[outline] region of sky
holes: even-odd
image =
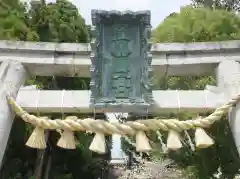
[[[190,0],[138,0],[70,0],[72,3],[76,5],[79,9],[80,14],[83,16],[86,21],[87,24],[91,24],[91,10],[93,9],[110,10],[135,10],[133,11],[142,10],[151,10],[151,23],[153,28],[155,28],[158,24],[162,22],[166,16],[173,12],[179,12],[180,8],[181,7],[190,4]],[[50,0],[52,2],[56,0]]]

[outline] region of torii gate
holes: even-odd
[[[0,61],[2,62],[0,68],[0,75],[2,82],[0,93],[2,97],[0,103],[0,108],[1,112],[0,123],[1,128],[0,133],[0,162],[2,160],[6,147],[13,120],[15,115],[8,103],[5,97],[6,93],[16,100],[24,110],[30,113],[38,111],[42,113],[59,113],[63,111],[65,113],[81,113],[92,112],[95,107],[96,112],[116,112],[110,107],[95,106],[94,98],[99,94],[93,94],[89,91],[55,91],[24,89],[20,89],[27,78],[28,73],[41,76],[76,76],[87,77],[97,75],[94,71],[94,53],[91,54],[90,45],[86,44],[63,43],[59,44],[42,42],[38,43],[32,42],[0,41]],[[152,65],[154,73],[160,76],[167,73],[168,76],[175,75],[203,75],[207,73],[215,71],[218,86],[215,91],[207,90],[200,91],[192,90],[187,91],[179,90],[170,90],[164,91],[158,90],[152,92],[153,100],[153,104],[148,112],[152,112],[156,114],[172,112],[186,111],[203,112],[207,110],[213,110],[217,108],[239,93],[239,81],[240,66],[238,62],[240,55],[239,51],[240,45],[240,41],[228,41],[224,42],[211,42],[191,43],[183,44],[179,43],[159,44],[152,44],[151,55],[146,49],[145,53],[149,55],[148,58],[152,58]],[[106,16],[108,22],[115,20],[110,15],[122,17],[132,18],[133,14],[143,16],[142,20],[146,25],[146,34],[144,41],[149,37],[150,27],[149,23],[150,19],[149,12],[141,12],[95,11],[93,18],[93,25],[101,22],[100,16]],[[240,141],[238,128],[240,115],[239,103],[229,112],[229,121],[238,151],[240,154]],[[126,50],[119,52],[112,52],[115,57],[129,55]],[[120,146],[120,139],[116,137],[113,146]],[[122,32],[118,28],[120,34],[119,38],[125,42],[127,37],[121,35]],[[92,51],[99,43],[91,43]],[[132,112],[132,108],[125,108],[123,112]],[[119,159],[118,156],[112,156],[112,159]],[[94,29],[95,34],[99,33],[98,29]],[[108,53],[106,59],[111,60]],[[144,65],[150,68],[150,63]],[[124,48],[118,44],[117,48]],[[111,27],[105,31],[110,32]],[[118,73],[115,78],[119,78]],[[135,54],[137,59],[139,56]],[[119,107],[114,109],[121,109]],[[117,65],[121,66],[121,63]]]

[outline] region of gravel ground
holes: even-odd
[[[165,161],[161,162],[141,162],[141,164],[134,166],[133,166],[131,170],[129,169],[127,169],[122,166],[116,166],[112,169],[112,173],[114,176],[110,179],[116,179],[114,178],[121,179],[174,179],[179,178],[183,179],[181,176],[181,171],[176,169],[175,167],[171,167],[171,161]]]

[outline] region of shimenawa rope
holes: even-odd
[[[75,149],[74,131],[78,131],[87,132],[91,131],[96,133],[91,145],[91,150],[100,153],[106,153],[105,135],[119,134],[122,135],[136,135],[136,150],[140,152],[146,152],[151,150],[148,139],[145,132],[148,131],[159,131],[157,130],[169,131],[167,142],[167,148],[171,150],[176,150],[182,147],[182,144],[180,138],[180,133],[185,130],[196,128],[195,135],[195,143],[197,148],[205,148],[214,144],[213,140],[207,135],[203,128],[207,128],[216,121],[221,119],[222,116],[232,107],[240,101],[240,95],[238,95],[225,104],[216,109],[211,115],[193,120],[180,121],[176,119],[153,119],[132,121],[128,121],[124,123],[113,122],[109,122],[102,120],[95,120],[90,118],[84,119],[79,119],[75,116],[69,116],[62,120],[58,119],[52,120],[45,117],[37,117],[28,113],[21,108],[12,97],[7,95],[8,102],[13,108],[17,115],[21,117],[24,121],[36,126],[36,128],[28,140],[27,145],[34,148],[46,148],[46,142],[44,136],[44,129],[57,130],[63,130],[61,137],[57,145],[62,148],[71,149]]]

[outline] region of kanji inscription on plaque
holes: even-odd
[[[91,45],[92,50],[91,57],[92,64],[91,69],[91,81],[90,85],[92,94],[91,95],[91,105],[95,108],[113,108],[117,111],[127,107],[129,109],[147,107],[152,103],[152,95],[150,78],[152,70],[151,67],[151,63],[150,44],[147,42],[150,35],[151,28],[150,23],[150,11],[137,12],[125,11],[126,12],[112,11],[104,11],[92,10],[92,18],[94,30],[94,36]]]

